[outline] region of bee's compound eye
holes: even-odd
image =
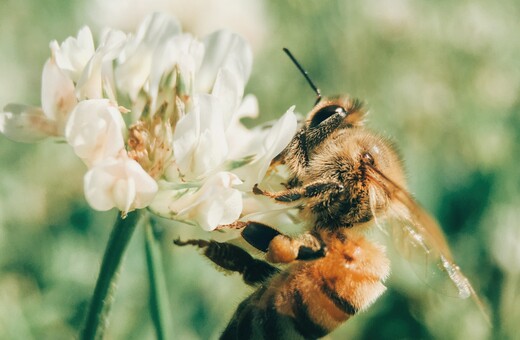
[[[366,152],[365,152],[361,155],[361,159],[363,163],[371,165],[374,165],[375,162],[373,157],[370,153]]]
[[[328,118],[335,114],[341,114],[345,117],[347,113],[346,111],[343,107],[336,105],[330,105],[322,108],[314,114],[310,122],[309,127],[313,128],[317,126]]]

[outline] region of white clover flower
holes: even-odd
[[[55,40],[50,43],[51,56],[45,64],[42,72],[41,109],[18,104],[9,104],[0,115],[0,131],[13,140],[25,142],[34,142],[47,137],[63,137],[68,116],[80,99],[102,98],[103,81],[107,86],[112,84],[110,64],[115,57],[114,53],[126,38],[124,34],[116,31],[106,34],[102,44],[99,49],[95,51],[91,33],[87,26],[80,30],[77,38],[68,37],[60,46]],[[110,88],[106,88],[106,92],[110,93],[115,92]]]
[[[137,162],[124,156],[117,158],[108,158],[99,163],[88,171],[84,179],[85,195],[88,202],[95,210],[105,211],[116,207],[124,213],[136,209],[144,208],[150,204],[157,192],[158,186],[155,180],[149,176]]]
[[[68,143],[73,147],[75,152],[88,166],[92,166],[105,159],[115,157],[123,151],[125,146],[124,138],[123,134],[126,128],[125,123],[118,108],[111,104],[108,99],[94,99],[81,101],[70,114],[65,131],[65,136]]]
[[[82,28],[76,38],[67,38],[60,46],[55,40],[51,44],[51,57],[45,64],[42,77],[42,108],[13,104],[8,105],[0,115],[0,131],[11,138],[24,141],[35,141],[50,136],[63,137],[89,168],[84,179],[85,196],[89,204],[96,210],[118,209],[125,214],[132,210],[147,208],[159,215],[212,230],[219,225],[232,223],[243,215],[243,198],[254,199],[250,192],[254,184],[262,181],[271,161],[289,142],[296,130],[296,120],[292,108],[269,129],[261,128],[248,129],[240,122],[243,117],[257,117],[259,105],[253,95],[244,96],[244,89],[252,69],[252,52],[247,42],[237,35],[226,31],[218,31],[199,41],[190,34],[182,33],[178,21],[166,15],[155,13],[145,19],[134,36],[106,28],[96,48],[89,28]]]
[[[78,33],[77,38],[72,37],[68,37],[60,46],[56,40],[55,40],[50,43],[50,47],[55,58],[56,63],[61,70],[66,73],[69,78],[75,82],[78,81],[86,65],[94,54],[95,50],[92,34],[89,27],[85,25]]]
[[[51,136],[62,136],[65,124],[69,114],[77,102],[74,92],[74,84],[64,71],[60,69],[56,63],[55,57],[51,56],[47,61],[44,66],[42,74],[42,87],[41,96],[42,108],[37,108],[19,104],[8,104],[0,115],[0,131],[13,140],[24,142],[33,142]]]

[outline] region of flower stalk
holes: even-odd
[[[163,263],[159,236],[154,226],[153,220],[150,219],[145,228],[145,247],[146,257],[150,287],[150,309],[152,321],[156,331],[157,339],[173,339],[173,334],[171,323],[171,311],[169,301],[169,297],[163,267]]]
[[[86,320],[85,325],[80,336],[81,340],[101,339],[108,324],[109,313],[113,302],[119,275],[119,270],[131,237],[140,219],[141,214],[141,210],[130,211],[124,219],[119,213],[109,239],[103,258],[98,278],[96,284],[93,296],[91,300]]]

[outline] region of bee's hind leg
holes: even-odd
[[[173,243],[179,246],[192,245],[204,249],[203,253],[211,261],[221,268],[233,272],[237,272],[241,274],[245,282],[250,285],[257,285],[262,283],[280,270],[266,262],[254,258],[247,252],[238,246],[228,243],[222,243],[211,240],[209,241],[198,239],[192,239],[184,241],[177,239]]]
[[[305,233],[294,238],[281,233],[275,229],[261,223],[250,221],[246,225],[242,232],[242,237],[250,244],[254,247],[266,253],[266,258],[269,262],[276,263],[288,263],[297,260],[313,260],[325,256],[326,252],[326,248],[319,236],[312,233]]]

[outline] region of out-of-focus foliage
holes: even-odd
[[[520,175],[520,64],[520,3],[514,0],[430,1],[383,0],[331,1],[223,1],[211,11],[204,10],[211,1],[65,1],[5,0],[0,3],[0,105],[15,101],[38,105],[41,68],[49,53],[48,41],[72,35],[86,23],[96,32],[102,25],[132,29],[150,10],[165,10],[179,17],[185,27],[201,35],[225,26],[245,35],[253,44],[255,55],[252,78],[247,89],[258,96],[263,121],[278,117],[293,103],[302,114],[310,109],[315,96],[280,48],[290,47],[325,95],[349,93],[365,100],[370,108],[369,126],[393,138],[402,153],[409,175],[409,188],[423,205],[440,220],[456,259],[490,309],[494,328],[487,328],[475,305],[468,301],[451,298],[428,289],[398,257],[393,258],[393,274],[389,282],[390,289],[375,305],[346,323],[328,338],[383,339],[458,339],[515,338],[520,318]],[[115,213],[91,212],[82,195],[82,178],[85,168],[67,146],[50,142],[33,145],[16,144],[2,137],[0,143],[0,339],[53,339],[75,337],[85,315]],[[174,248],[171,242],[175,237],[216,237],[187,226],[173,226],[165,223],[163,232],[165,265],[171,297],[173,328],[179,339],[204,339],[217,337],[239,302],[250,292],[237,276],[225,276],[190,248]],[[149,312],[142,229],[134,236],[124,265],[107,335],[111,339],[154,338]]]

